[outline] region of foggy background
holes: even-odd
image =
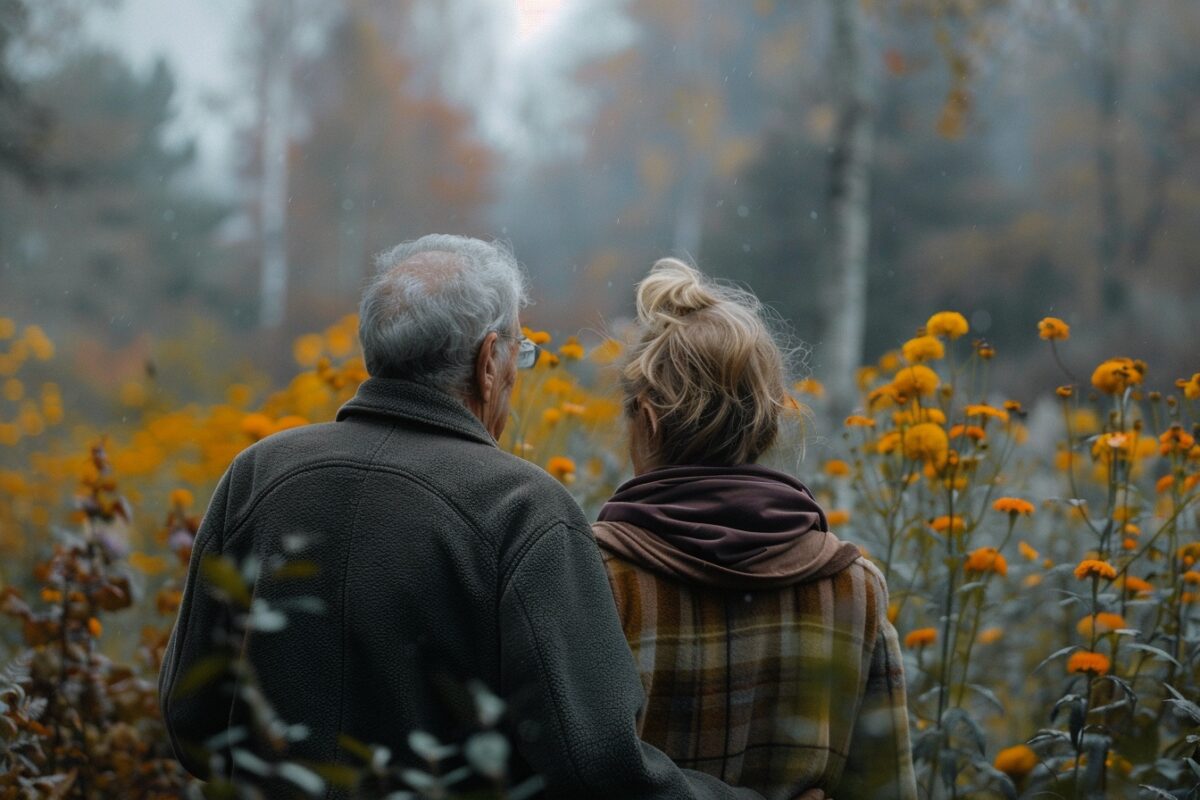
[[[1184,0],[466,0],[0,0],[0,315],[45,327],[82,383],[100,392],[173,362],[169,346],[193,354],[169,379],[198,399],[220,385],[209,378],[244,361],[288,375],[291,339],[352,312],[374,254],[401,240],[436,231],[508,239],[530,272],[537,301],[524,320],[560,334],[601,331],[630,312],[633,285],[659,256],[686,255],[707,272],[748,284],[813,348],[807,364],[837,397],[848,397],[855,366],[901,344],[934,310],[958,309],[997,350],[998,383],[1044,387],[1066,382],[1036,338],[1036,320],[1054,314],[1073,325],[1067,365],[1083,377],[1102,356],[1125,355],[1149,361],[1152,387],[1196,371],[1200,204],[1200,3]]]

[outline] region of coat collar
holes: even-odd
[[[419,383],[405,380],[370,377],[359,386],[355,396],[340,408],[335,419],[339,422],[356,415],[373,415],[414,421],[446,430],[468,439],[495,446],[496,442],[480,421],[458,400],[445,393]]]

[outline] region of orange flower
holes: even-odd
[[[1132,575],[1125,575],[1116,582],[1117,586],[1127,592],[1139,595],[1149,594],[1153,591],[1153,587],[1150,583],[1143,579]]]
[[[847,417],[844,424],[848,427],[874,427],[876,423],[873,419],[862,415],[852,415]]]
[[[1117,357],[1102,362],[1094,371],[1091,380],[1094,387],[1104,393],[1113,395],[1122,393],[1130,386],[1142,383],[1146,369],[1146,365],[1143,361],[1122,357]]]
[[[1003,629],[998,627],[991,627],[985,629],[980,632],[977,638],[978,643],[985,645],[992,644],[998,641],[1003,637],[1004,633]]]
[[[576,467],[574,461],[568,457],[560,456],[555,456],[550,459],[547,464],[546,469],[549,473],[561,482],[565,484],[571,484],[575,479]]]
[[[971,552],[968,557],[964,571],[978,573],[992,572],[1006,577],[1008,568],[1006,560],[994,547],[981,547]]]
[[[825,388],[822,383],[814,378],[809,377],[799,381],[794,384],[794,388],[798,393],[810,395],[816,397],[821,397],[825,395]]]
[[[970,417],[974,416],[995,418],[1007,423],[1010,419],[1008,412],[994,407],[987,404],[973,404],[966,406],[964,412],[965,416]]]
[[[887,433],[878,440],[876,447],[877,452],[881,454],[888,454],[894,452],[901,443],[901,436],[897,431],[892,431]]]
[[[930,395],[936,390],[940,383],[940,378],[932,369],[920,364],[913,364],[905,367],[897,372],[893,380],[892,385],[894,392],[907,396]]]
[[[1068,399],[1074,395],[1074,387],[1069,385],[1064,385],[1056,388],[1056,394],[1061,398]]]
[[[1195,443],[1194,437],[1184,431],[1181,425],[1175,423],[1159,437],[1161,455],[1167,456],[1174,451],[1185,453],[1189,451]]]
[[[958,424],[952,427],[949,432],[949,436],[951,439],[963,437],[964,436],[975,441],[980,442],[986,440],[986,432],[980,426]]]
[[[564,358],[571,360],[581,360],[585,354],[584,348],[579,343],[575,337],[571,335],[559,349],[559,354]]]
[[[99,638],[102,634],[103,629],[99,620],[95,617],[90,617],[87,622],[87,628],[90,634],[95,638]]]
[[[1093,559],[1085,559],[1078,564],[1074,571],[1075,576],[1081,580],[1093,575],[1101,578],[1112,579],[1116,577],[1116,569],[1111,565],[1104,561]]]
[[[930,527],[940,533],[945,533],[948,529],[955,533],[961,533],[965,528],[965,524],[963,518],[959,515],[949,516],[943,515],[932,519],[929,523]]]
[[[194,503],[194,496],[188,489],[179,488],[172,491],[170,495],[170,505],[181,510],[185,510],[191,507]]]
[[[1045,317],[1038,324],[1039,335],[1042,339],[1049,340],[1064,340],[1068,339],[1070,330],[1069,325],[1060,319],[1053,317]]]
[[[909,632],[905,637],[904,642],[904,646],[910,649],[921,648],[934,643],[937,637],[936,629],[932,628],[921,628]]]
[[[1088,651],[1076,651],[1070,657],[1067,664],[1067,673],[1086,673],[1098,675],[1107,674],[1110,668],[1110,660],[1102,654]]]
[[[926,323],[926,332],[932,336],[943,336],[952,340],[960,337],[969,331],[969,326],[964,316],[960,313],[952,311],[944,311],[933,314]]]
[[[1095,634],[1104,634],[1128,627],[1125,619],[1119,614],[1107,612],[1099,612],[1094,617],[1090,615],[1081,619],[1077,625],[1077,629],[1081,636],[1089,637]]]
[[[1023,557],[1030,561],[1036,561],[1039,557],[1039,552],[1024,541],[1020,541],[1018,545],[1019,551]]]
[[[993,502],[993,509],[1000,512],[1012,514],[1014,516],[1022,514],[1029,516],[1035,512],[1035,507],[1027,501],[1019,498],[1011,497],[1002,497]]]
[[[1160,494],[1164,493],[1170,489],[1174,485],[1175,481],[1174,475],[1169,474],[1161,477],[1156,483],[1156,492]]]
[[[549,333],[545,331],[534,331],[527,327],[522,327],[522,331],[524,336],[532,341],[539,346],[543,346],[547,344],[551,341],[551,337]]]
[[[1200,399],[1200,373],[1195,373],[1187,380],[1181,379],[1176,382],[1176,385],[1183,390],[1184,394],[1187,399]]]
[[[824,471],[829,475],[835,477],[844,477],[850,475],[851,471],[849,464],[843,460],[837,459],[831,459],[826,462],[824,466]]]
[[[916,337],[905,342],[901,350],[906,361],[914,364],[943,358],[945,354],[944,346],[938,338],[928,335]]]
[[[945,464],[948,456],[948,438],[945,430],[935,423],[921,423],[907,428],[903,435],[903,444],[905,457],[915,460],[920,460],[933,464],[939,468]]]
[[[995,768],[1015,779],[1019,779],[1030,773],[1039,763],[1038,757],[1031,748],[1024,744],[1020,744],[1002,750],[998,753],[994,762]]]
[[[834,527],[848,523],[851,517],[849,510],[836,509],[830,510],[827,514],[827,522],[830,527]]]
[[[1193,570],[1189,570],[1183,573],[1182,578],[1185,583],[1200,585],[1200,572]]]

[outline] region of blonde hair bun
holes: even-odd
[[[638,320],[644,324],[657,327],[715,305],[721,300],[707,285],[701,273],[681,260],[674,258],[662,258],[655,263],[647,277],[638,284],[636,300]]]

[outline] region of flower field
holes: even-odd
[[[785,464],[813,489],[839,535],[859,545],[888,577],[891,616],[904,644],[914,750],[923,797],[1200,797],[1200,443],[1200,377],[1157,375],[1152,364],[1120,355],[1076,377],[1064,366],[1061,387],[992,386],[989,367],[1003,355],[971,335],[964,317],[948,310],[931,316],[912,339],[858,372],[861,405],[851,416],[828,421],[821,385],[809,378],[796,384],[792,451],[804,433],[824,438],[801,463]],[[71,408],[56,384],[29,378],[56,370],[54,345],[39,328],[0,319],[0,648],[0,797],[176,797],[185,783],[157,717],[156,677],[200,515],[216,481],[239,451],[282,429],[329,420],[366,376],[356,348],[356,319],[349,317],[294,342],[297,375],[274,391],[247,382],[227,386],[224,402],[163,404],[151,384],[122,387],[125,422],[100,428],[84,408]],[[628,473],[619,403],[608,367],[621,356],[619,342],[554,341],[543,331],[526,332],[545,349],[538,365],[520,377],[502,447],[539,464],[569,487],[590,514]],[[1045,358],[1070,363],[1070,329],[1050,317],[1028,334],[1045,340]],[[363,773],[315,770],[293,781],[362,784]],[[1027,425],[1035,401],[1054,408],[1053,424]],[[397,786],[424,793],[421,779],[398,773]],[[237,787],[213,785],[208,796],[236,796]]]

